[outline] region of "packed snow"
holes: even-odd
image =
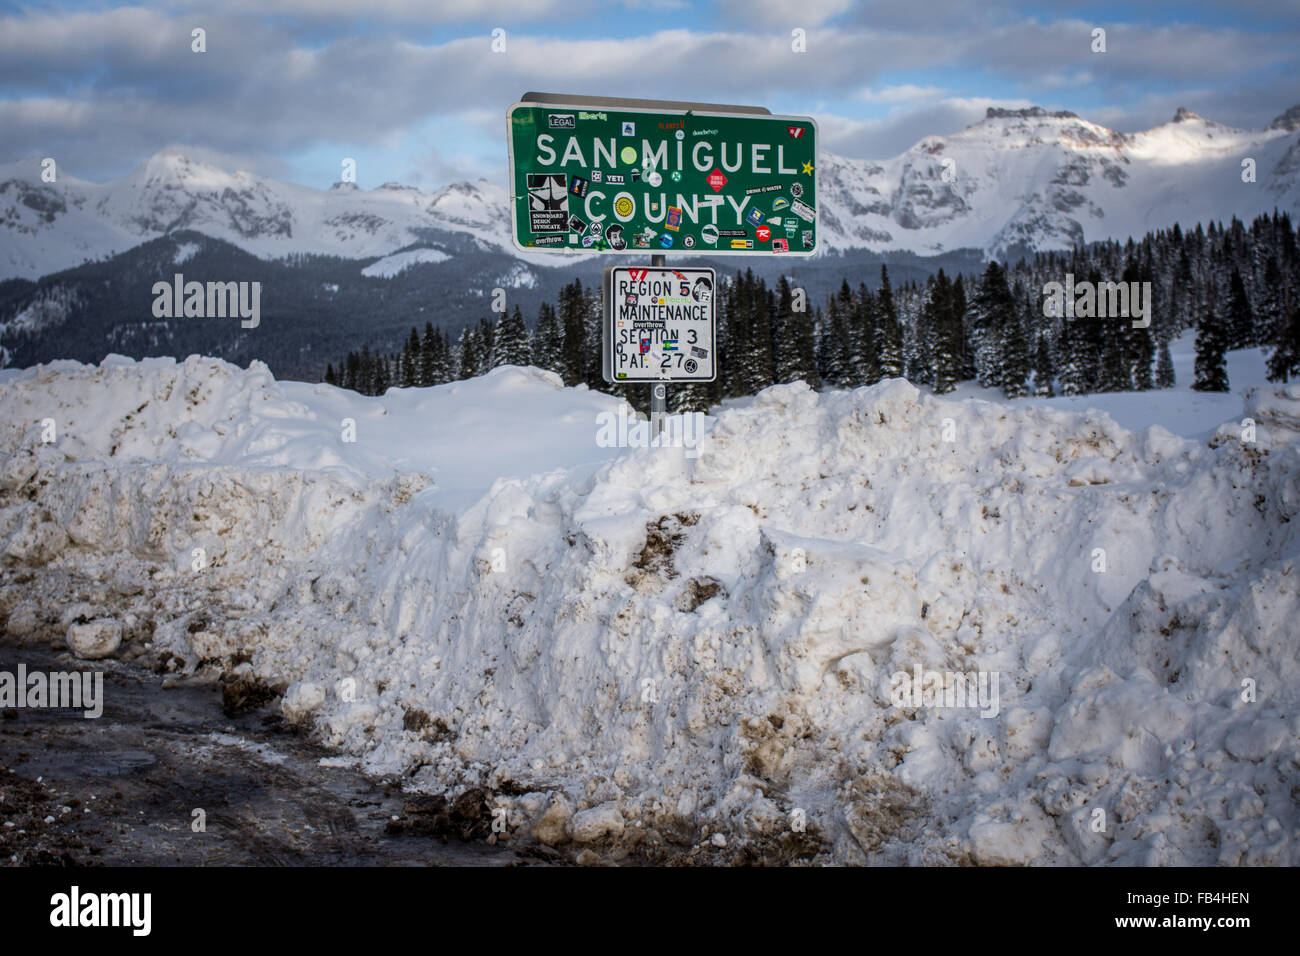
[[[604,447],[617,401],[532,369],[502,368],[476,380],[367,398],[327,386],[275,381],[261,364],[243,370],[214,359],[68,362],[0,374],[0,531],[7,563],[0,601],[11,634],[65,642],[70,627],[108,619],[120,624],[122,651],[189,675],[244,674],[283,688],[282,713],[367,769],[427,790],[487,788],[517,840],[600,847],[695,846],[719,861],[745,852],[844,863],[1300,864],[1297,803],[1300,667],[1297,662],[1300,388],[1248,382],[1256,354],[1234,354],[1234,392],[1180,415],[1161,415],[1159,401],[1188,401],[1185,369],[1174,392],[1011,403],[927,395],[899,379],[850,392],[815,393],[801,383],[773,387],[708,419],[697,447]],[[926,672],[981,675],[973,706],[942,706],[925,696]],[[898,676],[920,673],[921,694],[899,698]]]

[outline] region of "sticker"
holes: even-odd
[[[612,249],[616,251],[620,251],[626,248],[626,243],[623,237],[623,227],[617,223],[609,227],[606,231],[606,239]]]
[[[662,184],[662,175],[653,169],[646,174],[646,181],[651,187],[656,187]]]
[[[580,111],[578,114],[578,120],[592,120],[607,121],[607,114],[603,112],[592,112]]]
[[[622,124],[622,136],[635,136],[635,123],[630,121],[624,121]]]
[[[702,276],[695,281],[691,291],[691,296],[694,301],[706,303],[711,300],[713,291],[711,280],[706,276]],[[708,352],[703,352],[697,348],[693,348],[693,352],[700,355],[700,357],[705,357]]]
[[[596,241],[596,237],[592,235],[584,235],[581,239],[581,244],[585,247],[591,247]]]
[[[804,132],[804,128],[796,126],[787,126],[787,131],[789,136],[797,139],[801,137]]]
[[[684,369],[689,374],[694,374],[698,368],[698,363],[693,359],[687,359],[684,363]]]
[[[631,146],[625,146],[620,153],[621,160],[626,164],[632,164],[636,162],[637,156],[637,152],[635,148]]]
[[[708,350],[696,346],[691,346],[691,354],[695,357],[703,359],[708,357]]]
[[[631,305],[635,305],[639,303],[639,298],[634,294],[628,294],[625,298],[626,304]],[[620,322],[620,326],[624,323]]]
[[[783,221],[781,217],[768,217],[767,221],[767,225],[774,227],[778,227],[782,226]]]
[[[639,181],[641,173],[639,168],[633,168],[630,173],[631,182],[635,182]]]
[[[714,168],[705,179],[715,192],[719,192],[727,182],[727,178],[720,169]]]
[[[602,224],[598,221],[593,221],[590,226],[590,233],[595,236],[600,236],[603,230]]]
[[[812,222],[815,217],[815,210],[800,200],[795,200],[791,206],[791,211],[802,219],[808,222]]]
[[[568,233],[568,240],[569,244],[577,244],[578,240],[578,236],[573,233]]]
[[[553,234],[539,237],[533,240],[531,244],[538,247],[559,245],[564,243],[564,236],[560,234]]]
[[[678,129],[675,133],[675,138],[680,141],[684,139],[685,135],[684,130]]]
[[[788,241],[783,238],[777,238],[772,240],[771,246],[773,253],[783,253],[788,252]]]
[[[640,354],[644,355],[649,353],[651,346],[651,337],[647,334],[643,334],[639,339],[639,350]],[[634,296],[629,296],[630,301],[629,304],[636,305],[639,300]]]
[[[587,228],[587,223],[575,214],[570,217],[568,224],[571,231],[580,234],[585,232]]]
[[[802,183],[795,183],[790,186],[790,192],[793,197],[798,198],[802,197],[804,190]]]
[[[812,161],[807,161],[802,164],[802,170],[805,175],[812,175],[814,171],[814,167]]]
[[[731,242],[731,249],[753,249],[753,244],[752,240],[747,240],[733,239]]]
[[[778,196],[773,202],[772,211],[777,212],[785,210],[790,207],[790,202],[782,196]]]
[[[736,230],[719,230],[718,233],[721,237],[727,238],[748,237],[748,230],[738,229]]]
[[[771,240],[771,232],[769,226],[758,226],[756,230],[756,239],[761,242],[765,242]]]
[[[622,218],[630,217],[633,213],[635,209],[635,204],[632,198],[625,196],[619,196],[614,203],[614,209],[616,214]]]
[[[761,210],[752,207],[745,217],[745,221],[752,225],[756,226],[763,222],[764,216]]]
[[[567,175],[527,174],[527,180],[530,230],[534,233],[558,233],[564,231],[568,215]]]
[[[682,177],[681,171],[674,170],[670,175],[671,180],[675,182],[680,182]]]
[[[606,184],[612,184],[623,185],[625,180],[623,174],[609,174],[605,179]]]
[[[574,114],[548,114],[548,126],[552,129],[576,129],[576,119]]]
[[[799,227],[799,222],[794,218],[792,217],[784,221],[784,228],[787,236],[793,238]]]
[[[813,248],[813,234],[812,230],[802,230],[802,244],[803,248],[808,249]]]
[[[569,188],[569,192],[573,195],[580,197],[585,197],[587,193],[589,185],[589,181],[583,178],[574,176],[571,180]]]
[[[660,237],[660,245],[665,248],[670,248],[673,244],[673,236],[666,233]]]
[[[715,225],[707,224],[701,230],[701,237],[704,242],[710,245],[714,245],[718,241],[719,235],[719,230]]]
[[[694,248],[695,244],[695,240],[693,236],[689,235],[684,237],[683,242],[684,247],[689,249]]]
[[[750,188],[745,190],[745,195],[755,195],[774,192],[778,192],[785,187],[781,184],[770,184],[763,186]]]
[[[649,237],[641,233],[633,234],[633,248],[649,248]]]
[[[662,349],[665,353],[677,351],[677,341],[674,339],[665,339],[662,344]]]
[[[601,170],[592,170],[590,174],[590,181],[593,183],[602,183],[603,173]]]
[[[676,231],[680,229],[682,214],[682,210],[680,207],[668,206],[665,224],[665,228],[669,230]]]

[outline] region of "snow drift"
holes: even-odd
[[[1130,432],[1103,414],[932,398],[902,381],[820,395],[799,384],[774,387],[716,416],[699,448],[600,449],[597,418],[618,403],[534,370],[504,368],[472,381],[367,399],[327,387],[275,382],[265,369],[194,358],[54,365],[0,377],[0,532],[6,561],[0,605],[12,634],[63,641],[70,625],[108,618],[121,624],[124,655],[186,674],[239,675],[282,688],[282,712],[367,768],[425,790],[484,788],[517,838],[647,850],[707,845],[711,858],[930,863],[1299,864],[1297,597],[1300,388],[1254,396],[1255,443],[1226,426],[1208,442],[1184,440],[1157,426]],[[946,707],[918,698],[896,706],[897,673],[996,674],[996,708]]]

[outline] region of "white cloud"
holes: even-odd
[[[911,84],[894,85],[874,89],[864,89],[855,94],[855,98],[869,103],[894,104],[934,98],[942,95],[946,92],[942,87],[930,86],[923,87]]]

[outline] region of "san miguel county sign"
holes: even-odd
[[[618,254],[811,255],[817,247],[817,127],[813,118],[774,116],[761,108],[529,94],[508,110],[512,230],[513,242],[519,250]]]

